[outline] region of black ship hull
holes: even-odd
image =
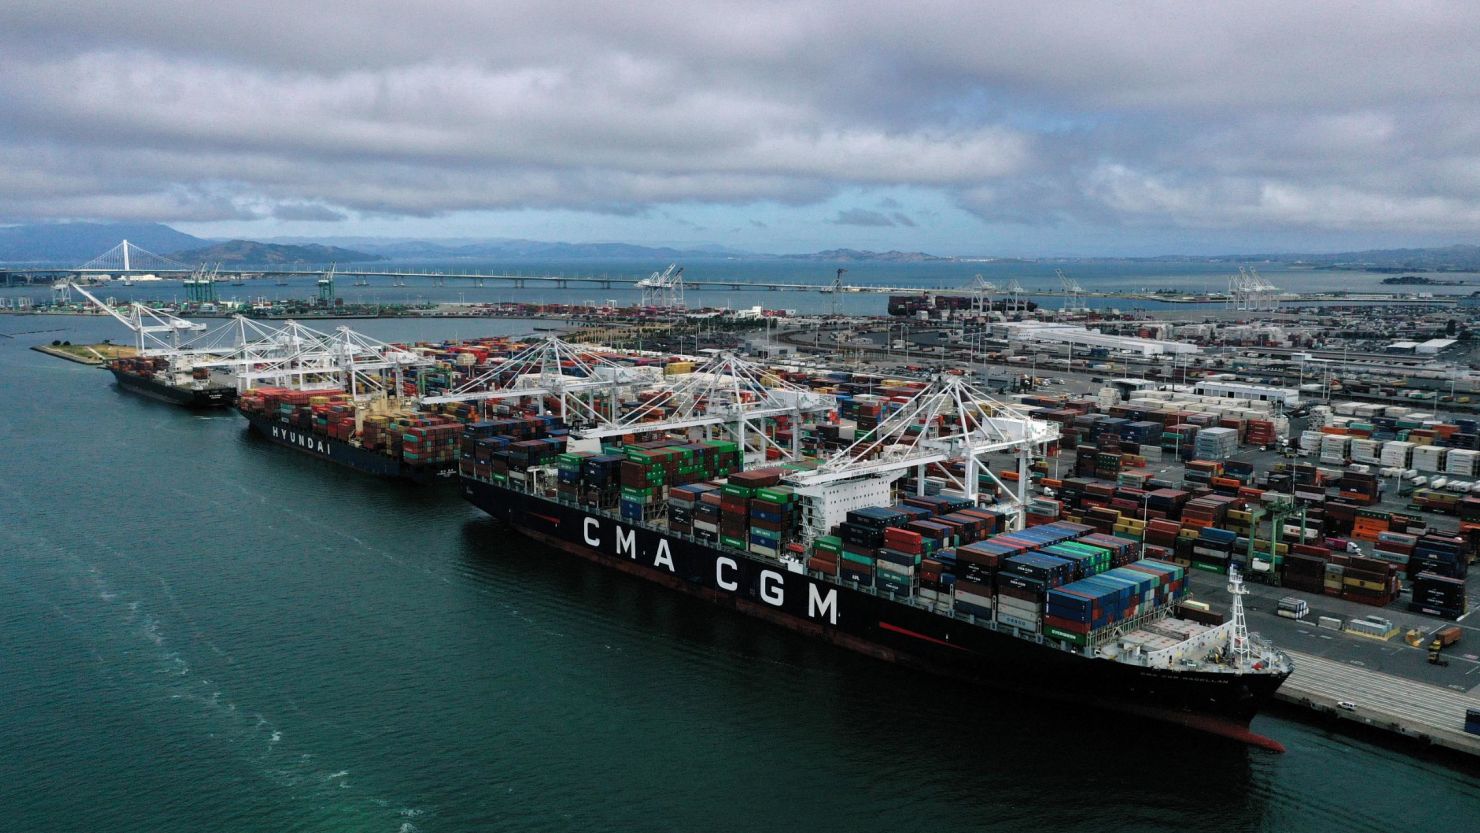
[[[1106,708],[1181,725],[1276,750],[1283,747],[1248,730],[1249,721],[1271,700],[1287,675],[1264,673],[1239,674],[1150,668],[1090,657],[988,628],[862,589],[832,582],[666,531],[621,521],[606,514],[462,476],[461,495],[477,507],[529,537],[587,559],[876,658],[990,687]]]
[[[236,389],[228,387],[209,387],[197,389],[177,387],[157,379],[109,368],[120,387],[150,398],[194,409],[222,408],[234,405],[237,395]]]
[[[239,411],[247,420],[253,431],[270,441],[316,458],[340,465],[363,473],[379,477],[409,481],[424,485],[455,482],[458,471],[456,462],[411,465],[401,459],[292,426],[276,418],[260,414]]]

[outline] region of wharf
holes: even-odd
[[[1300,652],[1284,649],[1295,665],[1295,671],[1276,695],[1279,700],[1470,755],[1480,755],[1480,736],[1468,734],[1463,730],[1466,708],[1480,708],[1480,698],[1469,692],[1462,692]],[[1352,703],[1353,709],[1338,707],[1339,702]]]
[[[35,345],[30,349],[55,357],[90,366],[101,366],[111,359],[132,356],[138,352],[133,348],[109,344],[98,344],[94,345],[65,345],[61,346],[45,345]]]

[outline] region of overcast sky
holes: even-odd
[[[448,2],[234,2],[11,0],[0,5],[0,223],[49,219],[156,220],[202,235],[494,237],[677,244],[709,242],[758,251],[806,251],[835,246],[917,249],[943,254],[1032,255],[1317,250],[1480,241],[1480,3],[1263,3],[851,2]]]

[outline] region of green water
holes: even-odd
[[[106,373],[25,350],[39,340],[120,337],[105,321],[5,318],[0,333],[64,327],[66,332],[0,337],[0,816],[7,829],[27,831],[969,831],[1480,831],[1480,782],[1473,774],[1277,717],[1261,716],[1254,728],[1289,747],[1282,756],[1062,706],[1042,706],[908,675],[525,543],[450,495],[360,477],[251,438],[233,413],[202,416],[116,390]],[[439,333],[438,322],[362,322],[371,334],[401,338]]]

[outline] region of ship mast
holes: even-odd
[[[1229,654],[1238,668],[1248,668],[1252,654],[1243,602],[1243,597],[1248,593],[1236,566],[1230,565],[1227,589],[1232,597]]]

